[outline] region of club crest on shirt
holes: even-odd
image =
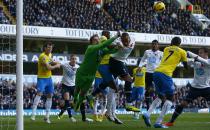
[[[203,68],[196,68],[195,70],[196,74],[201,76],[202,74],[203,76],[205,72]]]

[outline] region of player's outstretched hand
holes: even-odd
[[[121,31],[117,31],[117,36],[120,37],[121,36],[123,32]]]
[[[189,51],[187,51],[187,57],[190,58],[194,58],[198,56],[198,55],[195,54]]]
[[[55,68],[60,68],[61,67],[61,63],[57,62],[57,65],[56,63]]]

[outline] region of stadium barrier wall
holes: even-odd
[[[23,55],[23,62],[37,63],[38,62],[38,58],[40,54],[41,53],[37,53],[25,52]],[[70,54],[54,53],[53,54],[52,59],[55,61],[62,62],[60,63],[65,62],[69,62],[69,56]],[[0,54],[0,61],[13,62],[17,61],[16,60],[16,54],[6,53],[7,52]],[[128,66],[136,66],[137,64],[138,58],[142,58],[140,57],[128,57],[125,62],[126,62],[127,67]],[[77,63],[79,63],[79,64],[83,61],[84,57],[84,55],[77,55]],[[177,67],[183,67],[183,64],[181,63],[177,65],[179,66]]]
[[[24,31],[23,29],[24,36],[32,38],[40,37],[38,38],[64,39],[81,40],[88,41],[91,35],[92,36],[94,34],[98,34],[100,35],[102,30],[92,30],[86,29],[66,28],[48,27],[34,26],[24,26]],[[159,34],[141,33],[137,33],[129,32],[130,35],[135,38],[136,42],[139,43],[151,43],[151,41],[155,39],[159,41],[162,44],[170,44],[171,40],[174,36],[179,36],[182,40],[183,45],[203,46],[210,46],[210,37],[194,36],[173,35],[165,34]],[[15,36],[16,32],[16,25],[0,24],[0,35],[8,35]],[[117,32],[115,31],[111,31],[111,35],[113,35]]]
[[[186,86],[187,83],[191,83],[193,79],[191,78],[173,78],[174,83],[177,87],[181,87]],[[23,80],[24,85],[27,87],[29,85],[30,87],[30,84],[36,84],[37,82],[37,75],[24,75]],[[14,80],[14,81],[16,80],[16,76],[11,74],[0,74],[0,79],[5,80]],[[52,76],[53,82],[55,83],[59,83],[61,80],[62,76]],[[124,82],[120,80],[119,79],[119,84],[124,84]]]
[[[200,109],[192,108],[190,109],[184,109],[184,112],[188,112],[201,113],[209,113],[210,109],[209,111],[209,108]],[[13,110],[0,110],[0,116],[14,116],[16,115],[16,111],[15,109]],[[117,109],[116,112],[116,114],[133,114],[133,112],[128,112],[124,109]],[[32,112],[32,109],[25,109],[24,112],[24,116],[31,116]],[[58,115],[60,111],[61,110],[56,109],[52,109],[50,113],[50,115]],[[43,109],[38,109],[36,113],[37,115],[41,115],[39,116],[45,115],[45,110]],[[154,114],[159,114],[161,112],[160,109],[156,109],[153,113]],[[168,112],[168,113],[172,114],[173,113],[175,109],[173,109]],[[143,109],[142,108],[141,113],[145,113],[146,111],[146,109]],[[75,115],[81,114],[79,113],[75,113],[73,110],[72,114]],[[88,112],[89,114],[92,113],[92,110],[89,110]],[[65,112],[64,115],[67,115],[67,112]]]
[[[38,62],[38,58],[40,54],[41,53],[27,53],[27,52],[23,54],[23,61],[26,62],[36,63]],[[53,53],[52,59],[55,61],[58,61],[62,63],[63,62],[68,62],[69,56],[71,54],[69,54]],[[16,54],[7,53],[4,53],[0,54],[0,61],[2,61],[15,62],[16,60]],[[126,64],[129,66],[135,66],[137,64],[138,58],[139,57],[128,57],[127,61],[126,59]],[[77,55],[77,61],[79,64],[83,61],[84,57],[84,55]]]

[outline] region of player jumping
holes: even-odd
[[[91,36],[90,40],[90,44],[87,49],[85,53],[84,59],[81,65],[76,74],[76,88],[74,94],[74,98],[75,108],[76,112],[78,110],[80,105],[83,101],[88,91],[92,85],[92,83],[95,77],[95,74],[97,70],[102,57],[106,54],[111,53],[109,49],[107,48],[106,47],[110,45],[114,40],[118,38],[121,34],[119,31],[116,35],[108,40],[101,43],[99,43],[99,39],[98,35],[95,35]],[[113,88],[116,90],[117,92],[117,88]]]
[[[113,75],[115,78],[119,76],[121,80],[123,80],[125,81],[125,85],[124,90],[125,88],[126,104],[126,110],[130,111],[134,111],[138,112],[141,111],[137,108],[132,106],[131,95],[132,87],[131,85],[133,81],[132,77],[131,77],[125,64],[125,61],[128,57],[132,51],[135,45],[135,40],[132,36],[131,38],[128,33],[123,33],[122,36],[113,43],[114,44],[118,45],[119,48],[117,52],[113,54],[111,54],[111,57],[109,61],[110,70]]]

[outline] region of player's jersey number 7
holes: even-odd
[[[164,61],[166,61],[170,58],[169,57],[173,55],[174,51],[170,50],[169,53],[169,54],[165,59]]]

